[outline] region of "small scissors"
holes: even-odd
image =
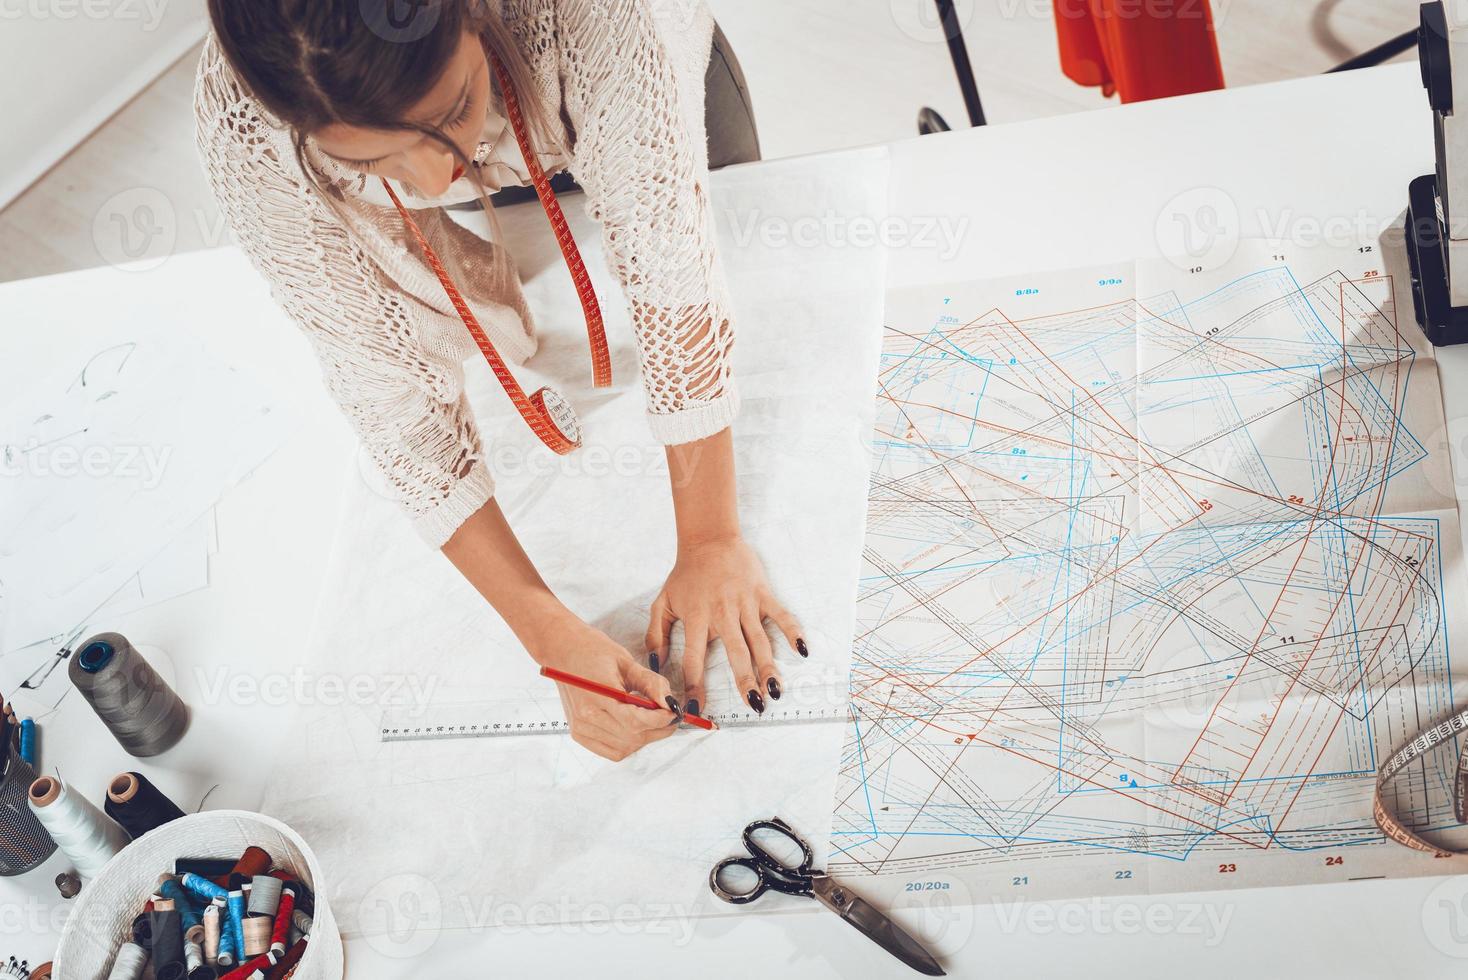
[[[710,872],[709,885],[714,894],[724,902],[738,905],[753,902],[769,890],[795,896],[813,897],[911,968],[927,976],[945,976],[945,971],[927,951],[885,915],[848,891],[823,872],[812,869],[813,855],[810,846],[779,818],[752,822],[743,831],[743,843],[751,857],[730,857],[718,863]],[[744,889],[725,884],[735,869],[754,874],[753,884]],[[795,848],[799,851],[800,861],[794,862]],[[781,856],[770,853],[773,847]]]

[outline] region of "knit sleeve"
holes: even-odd
[[[463,393],[463,375],[424,356],[414,319],[401,292],[355,241],[334,210],[308,185],[280,139],[209,40],[200,64],[195,95],[197,145],[214,195],[236,239],[269,284],[273,297],[304,331],[320,361],[328,391],[342,409],[400,505],[429,544],[440,546],[493,495],[493,481],[483,459],[478,433]]]
[[[696,93],[698,113],[687,112],[680,100],[677,74],[657,31],[650,0],[600,0],[596,2],[556,4],[556,31],[565,109],[575,131],[574,171],[588,198],[589,214],[602,225],[604,250],[626,293],[636,334],[653,436],[670,445],[702,439],[729,427],[738,411],[738,399],[730,367],[734,328],[715,242],[702,124],[703,92]]]

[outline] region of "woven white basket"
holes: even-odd
[[[55,980],[105,980],[118,946],[132,938],[132,923],[156,887],[160,874],[171,873],[178,857],[236,857],[252,844],[269,852],[276,865],[290,870],[312,890],[316,898],[309,942],[292,980],[341,980],[345,971],[341,936],[325,899],[321,867],[305,842],[285,824],[263,815],[241,811],[209,811],[189,815],[165,824],[129,844],[108,862],[96,879],[85,883],[63,932],[55,962]]]

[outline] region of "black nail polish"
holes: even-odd
[[[689,715],[698,716],[700,713],[700,702],[696,699],[688,699],[685,709],[685,713]]]
[[[755,710],[758,714],[762,714],[765,707],[764,700],[757,690],[751,689],[747,694],[747,701],[751,708]]]
[[[808,658],[809,652],[806,643],[803,638],[797,638],[796,645],[797,651],[801,657]]]
[[[767,682],[767,689],[770,697],[774,700],[779,700],[782,694],[782,690],[779,682],[776,677],[770,677]]]
[[[678,704],[675,698],[670,695],[666,697],[665,702],[669,709],[674,713],[675,717],[671,723],[674,725],[681,725],[684,720],[683,713]]]
[[[660,658],[657,652],[649,652],[648,659],[650,669],[655,673],[660,673]]]

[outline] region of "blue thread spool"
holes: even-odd
[[[194,901],[179,882],[171,877],[159,883],[158,893],[164,898],[174,901],[176,909],[180,912],[183,922],[185,933],[194,926],[203,924],[201,914]]]
[[[218,916],[220,927],[220,934],[217,958],[219,965],[228,967],[235,965],[242,960],[243,953],[242,946],[236,946],[234,931],[229,922],[229,915],[226,902],[217,900],[212,903],[218,911]]]
[[[25,763],[34,768],[36,764],[36,736],[37,728],[33,719],[23,719],[20,724],[19,751],[20,756]]]
[[[228,894],[227,906],[229,915],[229,928],[232,946],[237,950],[241,963],[246,959],[246,949],[244,937],[243,922],[246,905],[242,889],[232,889]]]
[[[224,903],[228,901],[229,894],[228,890],[196,874],[190,872],[183,875],[180,882],[183,887],[204,900]]]

